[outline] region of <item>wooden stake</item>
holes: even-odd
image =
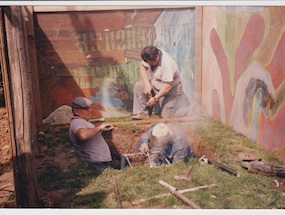
[[[176,188],[172,186],[161,180],[159,180],[159,183],[164,186],[168,187],[170,189],[171,193],[172,194],[176,196],[182,200],[183,201],[190,206],[195,209],[201,209],[201,208],[189,199],[182,194],[183,193],[178,192]]]
[[[165,194],[160,194],[149,198],[141,199],[133,201],[132,200],[132,205],[137,205],[141,203],[145,202],[152,199],[156,199],[166,197],[172,195],[171,193],[163,193]],[[193,192],[197,191],[201,189],[206,189],[211,188],[217,185],[213,184],[210,184],[212,185],[207,185],[191,188],[182,190],[178,190],[178,192],[182,194],[185,193],[189,192]]]
[[[116,194],[117,199],[118,203],[118,207],[121,208],[122,208],[120,197],[119,192],[118,186],[115,174],[113,177],[114,177],[114,181]]]
[[[193,167],[190,166],[190,168],[189,166],[186,172],[183,176],[176,176],[175,174],[174,179],[177,180],[182,180],[187,181],[191,179],[187,177],[190,175],[190,174],[193,168]]]

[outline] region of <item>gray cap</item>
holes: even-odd
[[[72,104],[72,108],[75,109],[85,109],[89,108],[92,104],[92,101],[84,97],[77,97],[73,100]]]

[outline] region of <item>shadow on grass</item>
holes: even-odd
[[[83,209],[87,204],[89,208],[98,208],[106,196],[106,192],[97,192],[89,195],[83,196],[76,194],[89,184],[91,180],[98,177],[102,172],[100,171],[94,171],[86,170],[86,165],[82,160],[79,164],[72,166],[66,171],[62,171],[57,165],[51,164],[46,167],[38,177],[38,181],[44,193],[45,193],[52,199],[53,205],[47,205],[48,207],[63,208],[72,208],[75,204],[78,209],[78,205],[82,204]]]
[[[88,208],[104,208],[105,206],[103,202],[106,197],[106,193],[102,191],[98,191],[100,192],[91,193],[93,194],[78,195],[73,198],[72,199],[71,197],[72,201],[68,207],[70,208],[74,208],[73,205],[76,205],[76,208],[85,208],[87,204],[88,206]],[[79,206],[82,205],[82,207]]]

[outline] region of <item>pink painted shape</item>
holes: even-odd
[[[233,97],[231,94],[230,80],[228,59],[224,51],[224,49],[221,43],[218,35],[215,29],[212,29],[210,36],[210,41],[213,51],[215,55],[222,75],[223,81],[222,80],[223,86],[223,91],[225,111],[226,123],[228,123],[231,110],[232,109]],[[217,108],[213,107],[213,111]]]
[[[277,89],[282,82],[284,81],[285,75],[285,32],[284,32],[277,46],[271,62],[267,68],[266,69],[270,74],[274,88]]]
[[[285,133],[285,108],[284,108],[279,111],[274,120],[271,121],[271,120],[267,118],[262,114],[260,114],[259,121],[259,127],[258,138],[257,142],[261,147],[267,151],[271,151],[276,148],[279,148],[285,145],[285,141],[284,137]]]
[[[219,95],[216,89],[214,89],[212,93],[212,98],[211,96],[212,100],[213,116],[214,119],[221,121],[221,113],[220,100]]]

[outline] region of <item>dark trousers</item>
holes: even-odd
[[[88,162],[88,170],[104,170],[108,168],[111,168],[110,163],[111,162],[102,162],[94,163]]]

